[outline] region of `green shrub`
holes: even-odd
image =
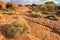
[[[47,8],[48,8],[48,11],[51,12],[55,10],[56,6],[57,5],[53,2],[47,2],[45,3]]]
[[[29,26],[26,20],[22,18],[19,18],[19,19],[12,23],[8,25],[7,31],[6,32],[7,36],[10,36],[12,38],[17,38],[23,36],[23,34],[27,34],[29,32],[28,28],[29,30]]]
[[[46,14],[50,14],[51,12],[55,12],[56,6],[57,5],[53,2],[46,2],[46,3],[41,5],[41,9],[42,13]]]

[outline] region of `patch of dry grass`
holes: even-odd
[[[8,36],[12,38],[18,38],[24,35],[25,33],[25,36],[28,32],[29,34],[29,25],[27,21],[23,18],[18,18],[17,20],[8,25],[7,24],[6,36]]]
[[[32,11],[31,16],[34,17],[42,17],[44,15],[42,13],[38,12]]]

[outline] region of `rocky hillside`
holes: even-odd
[[[36,5],[34,6],[34,8],[33,8],[34,10],[31,9],[33,7],[33,5],[17,5],[17,4],[12,4],[12,3],[5,3],[5,2],[0,2],[0,40],[60,40],[60,16],[58,16],[56,15],[56,11],[53,12],[51,12],[51,14],[45,14],[43,13],[44,11],[43,12],[40,10],[37,11],[37,9],[35,7]],[[52,13],[55,13],[54,15]],[[34,8],[35,8],[35,9]],[[36,10],[35,10],[36,9]]]

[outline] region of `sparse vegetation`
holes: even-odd
[[[38,6],[33,6],[32,9],[32,11],[38,10]]]
[[[55,27],[60,27],[60,6],[55,6],[57,5],[53,2],[47,2],[43,4],[38,5],[36,4],[31,4],[33,5],[27,4],[29,5],[14,4],[8,2],[6,3],[3,2],[2,4],[0,1],[0,32],[2,35],[4,39],[0,39],[2,40],[6,39],[7,40],[31,40],[29,39],[34,40],[41,40],[39,39],[45,40],[49,40],[54,39],[55,40],[56,37],[56,40],[60,40],[58,37],[60,36],[60,34],[56,32],[58,32],[59,31],[60,33],[60,28],[57,28],[59,30],[55,31],[56,28]],[[31,25],[31,30],[30,28]],[[49,38],[52,37],[51,39]],[[29,25],[30,23],[30,27]]]
[[[11,37],[12,38],[16,38],[20,37],[24,34],[27,34],[29,32],[28,29],[29,26],[26,20],[22,18],[20,18],[11,24],[9,24],[6,32],[7,36]]]
[[[47,2],[44,4],[42,4],[40,8],[41,8],[42,13],[47,14],[51,14],[51,12],[55,12],[56,8],[56,4],[53,2]]]
[[[55,10],[56,6],[57,5],[53,2],[47,2],[45,3],[47,8],[48,8],[48,12],[53,12]]]
[[[17,13],[13,10],[9,10],[11,11],[6,11],[3,12],[1,13],[6,14],[11,15]]]
[[[42,6],[38,5],[34,4],[36,5],[32,5],[31,9],[32,11],[36,11],[39,10],[40,12],[41,7]]]
[[[57,11],[56,15],[59,16],[60,16],[60,11]]]
[[[44,18],[46,18],[52,20],[58,21],[58,19],[54,16],[48,16]]]
[[[42,13],[38,12],[32,11],[31,16],[34,17],[41,17],[42,15]]]

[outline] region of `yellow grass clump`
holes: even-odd
[[[31,16],[34,17],[42,17],[44,15],[42,13],[38,12],[36,12],[32,11]]]
[[[22,37],[25,33],[25,36],[28,32],[29,34],[29,26],[27,21],[23,18],[18,18],[17,20],[12,23],[8,25],[7,26],[6,35],[12,38],[17,38]]]

